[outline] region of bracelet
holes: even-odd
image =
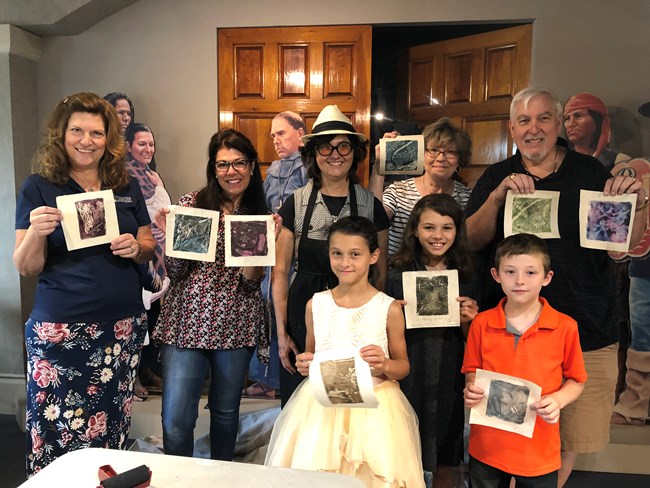
[[[131,259],[135,260],[138,259],[142,254],[142,247],[140,243],[136,240],[136,244],[138,245],[138,251],[136,255]]]
[[[649,206],[650,201],[649,197],[646,195],[643,203],[637,207],[636,206],[635,211],[639,211],[644,209]]]

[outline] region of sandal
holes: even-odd
[[[610,424],[620,425],[643,426],[647,423],[645,418],[640,418],[628,417],[616,412],[613,412],[610,420]]]
[[[265,399],[277,399],[276,388],[257,382],[242,390],[242,397],[246,398]]]
[[[148,398],[149,394],[148,390],[142,385],[138,377],[136,377],[133,389],[133,400],[137,402],[141,402],[146,400]]]

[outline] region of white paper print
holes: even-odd
[[[247,216],[227,215],[225,219],[225,266],[275,266],[275,226],[272,216],[268,215]]]
[[[216,245],[218,234],[219,212],[205,209],[172,205],[168,207],[170,211],[166,218],[166,247],[165,252],[167,256],[191,260],[214,262],[216,258]]]
[[[541,387],[532,382],[516,377],[480,369],[476,369],[475,385],[484,390],[484,397],[478,405],[470,409],[469,423],[487,426],[519,434],[528,438],[532,438],[537,415],[536,411],[532,409],[531,405],[540,400],[542,391]]]
[[[457,270],[445,270],[443,271],[420,271],[404,272],[402,275],[404,298],[407,302],[405,306],[406,328],[451,327],[460,326],[460,305],[458,301],[459,291],[458,274]]]
[[[60,196],[56,198],[56,205],[63,215],[63,219],[61,223],[67,248],[70,251],[109,243],[115,238],[119,236],[119,228],[113,190],[103,190],[94,192],[89,192]]]
[[[377,406],[378,402],[374,392],[374,387],[370,365],[362,359],[358,350],[350,348],[351,349],[334,349],[315,353],[309,368],[309,379],[312,385],[315,398],[322,406],[329,407],[372,408]]]
[[[379,140],[380,147],[379,170],[379,174],[386,175],[421,175],[424,171],[424,159],[425,143],[422,135],[413,135],[409,136],[399,136],[395,138],[383,138]]]
[[[514,194],[510,189],[507,193],[504,211],[504,236],[507,237],[514,234],[525,233],[533,234],[543,239],[560,238],[558,222],[558,215],[560,192],[552,191],[537,190],[532,194]]]
[[[613,251],[628,252],[630,244],[631,234],[634,221],[637,194],[628,194],[613,196],[605,196],[600,192],[581,190],[580,195],[579,223],[580,227],[580,247]]]

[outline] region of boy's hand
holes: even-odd
[[[466,407],[472,408],[478,404],[483,399],[484,395],[484,390],[472,383],[468,383],[464,390],[464,402]]]
[[[304,376],[309,376],[309,369],[312,359],[313,361],[314,354],[310,352],[304,352],[296,356],[296,367],[299,373]]]
[[[539,401],[531,405],[531,408],[536,411],[541,418],[548,423],[553,424],[558,422],[561,408],[557,400],[552,395],[548,395],[542,397]]]

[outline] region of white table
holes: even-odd
[[[345,475],[270,467],[257,465],[157,454],[94,448],[89,448],[68,453],[56,460],[24,483],[18,488],[27,488],[64,486],[68,488],[92,488],[99,485],[98,468],[109,463],[118,474],[143,464],[147,465],[152,472],[151,486],[159,488],[175,487],[272,488],[364,488],[363,482]]]

